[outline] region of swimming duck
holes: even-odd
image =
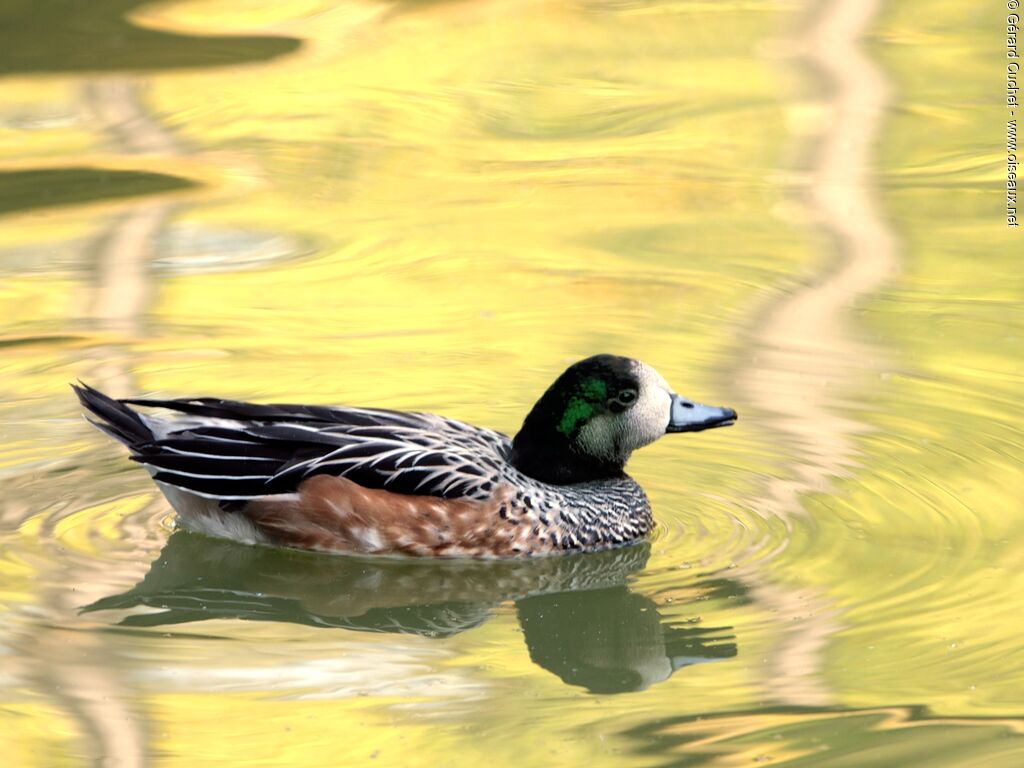
[[[623,469],[632,452],[668,433],[697,431],[734,424],[735,410],[697,404],[679,396],[653,368],[635,359],[601,354],[573,364],[559,376],[530,411],[516,437],[431,414],[364,408],[250,403],[219,399],[114,399],[84,384],[73,387],[94,425],[129,448],[132,459],[147,468],[186,528],[241,541],[329,552],[454,557],[515,557],[608,549],[641,540],[653,527],[649,501],[641,488]],[[139,412],[131,406],[167,409],[169,416]]]

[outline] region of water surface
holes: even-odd
[[[1001,15],[951,3],[429,2],[98,2],[9,3],[0,26],[0,591],[0,730],[12,765],[551,765],[1020,766],[1024,761],[1022,374],[1021,241],[1002,226],[1001,113],[992,65]],[[524,563],[408,563],[271,551],[174,531],[168,508],[142,472],[81,419],[67,383],[78,378],[117,394],[215,395],[429,410],[510,432],[565,364],[603,350],[645,359],[687,396],[735,406],[743,418],[733,429],[670,437],[635,456],[630,469],[650,493],[659,527],[650,544],[603,555]]]

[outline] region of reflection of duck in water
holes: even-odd
[[[484,623],[498,604],[513,600],[532,660],[568,682],[599,692],[638,690],[665,679],[684,665],[735,656],[736,649],[726,628],[707,629],[696,625],[676,626],[661,617],[653,600],[629,591],[626,578],[644,568],[650,549],[644,544],[588,555],[495,561],[330,557],[263,547],[246,547],[227,541],[179,532],[173,534],[145,578],[129,591],[97,601],[83,610],[154,608],[160,612],[130,613],[120,623],[131,626],[158,626],[210,619],[237,619],[286,622],[363,631],[405,633],[431,637],[448,637]]]
[[[254,404],[213,399],[116,401],[88,387],[75,388],[84,406],[98,419],[97,426],[131,448],[133,459],[147,467],[187,527],[246,542],[347,553],[493,557],[608,549],[643,538],[653,527],[649,504],[640,486],[623,471],[631,452],[670,432],[695,431],[732,424],[737,414],[731,409],[697,405],[675,394],[654,368],[627,358],[599,354],[567,368],[536,404],[513,441],[499,433],[432,415],[368,409]],[[178,412],[172,417],[141,414],[129,405],[155,406]]]
[[[517,613],[532,660],[570,684],[582,686],[596,693],[612,693],[640,690],[667,679],[676,671],[690,665],[737,656],[729,627],[704,628],[698,625],[679,626],[663,619],[652,599],[632,592],[623,585],[593,591],[567,592],[529,597],[516,601]]]

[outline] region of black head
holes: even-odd
[[[633,451],[656,440],[667,432],[692,431],[731,424],[737,418],[733,410],[697,405],[675,395],[661,376],[653,368],[633,359],[604,354],[580,361],[569,367],[551,386],[532,409],[514,440],[511,461],[519,470],[536,479],[555,484],[566,484],[621,476],[626,462]]]

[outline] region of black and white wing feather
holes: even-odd
[[[129,446],[134,460],[150,468],[157,480],[206,497],[224,500],[242,500],[293,491],[302,480],[317,474],[339,475],[366,487],[406,494],[432,495],[447,498],[488,498],[503,472],[512,442],[505,435],[434,415],[372,409],[248,403],[210,398],[173,400],[140,399],[114,400],[90,388],[77,389],[85,406],[101,420],[96,424]],[[138,413],[128,405],[168,409],[177,413],[170,417]]]

